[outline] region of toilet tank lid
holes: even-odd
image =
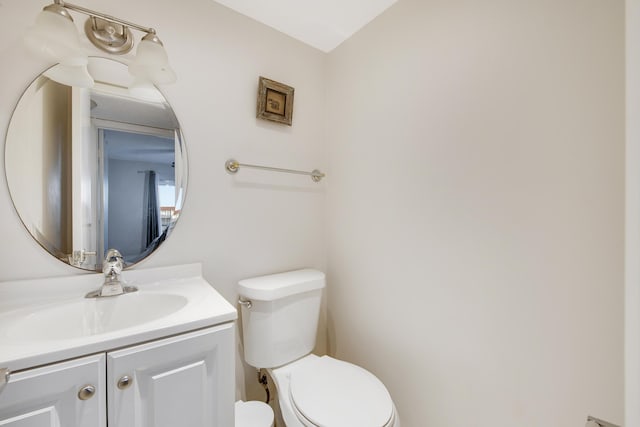
[[[323,288],[325,285],[325,274],[320,271],[312,269],[301,269],[287,272],[245,279],[238,282],[238,291],[240,295],[246,298],[254,300],[270,301],[301,293]]]

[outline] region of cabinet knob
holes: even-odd
[[[95,395],[96,390],[94,386],[92,385],[85,385],[79,390],[78,394],[78,398],[81,400],[87,400],[91,398]]]
[[[131,386],[133,383],[133,378],[127,375],[123,375],[119,380],[117,384],[117,387],[122,390],[124,390]]]

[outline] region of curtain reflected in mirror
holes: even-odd
[[[43,73],[25,91],[14,112],[8,129],[5,150],[5,168],[12,200],[26,228],[42,247],[58,259],[83,269],[100,270],[104,255],[110,247],[121,252],[127,266],[145,258],[161,245],[171,232],[180,214],[186,187],[186,154],[179,124],[171,108],[158,91],[158,102],[135,98],[127,90],[130,77],[125,65],[102,58],[91,58],[90,67],[97,83],[93,89],[70,87],[56,82]]]
[[[160,205],[158,193],[158,177],[155,171],[151,170],[145,172],[143,205],[143,209],[146,210],[146,215],[143,215],[143,222],[142,226],[146,233],[143,245],[146,249],[158,239],[162,232],[160,221]]]

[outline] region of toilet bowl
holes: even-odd
[[[315,427],[320,426],[343,427],[363,426],[372,427],[399,427],[400,425],[393,402],[386,388],[378,378],[359,366],[326,356],[321,357],[311,354],[283,367],[268,370],[276,385],[279,395],[279,400],[282,417],[288,427]]]
[[[327,356],[320,357],[310,353],[315,344],[321,297],[325,282],[324,274],[316,270],[306,269],[243,280],[238,283],[240,299],[245,360],[253,367],[267,369],[276,386],[281,415],[287,427],[400,427],[400,420],[390,395],[383,383],[371,373],[356,365]]]

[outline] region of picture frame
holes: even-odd
[[[292,119],[294,96],[294,88],[270,79],[260,76],[259,81],[257,103],[257,113],[256,117],[262,119],[272,121],[290,126],[292,126]]]

